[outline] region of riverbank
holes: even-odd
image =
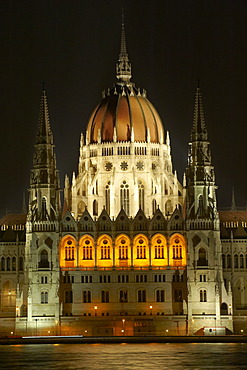
[[[75,336],[63,336],[23,337],[14,337],[0,338],[0,345],[13,345],[36,344],[71,344],[75,343],[86,344],[110,344],[133,343],[137,344],[142,343],[247,343],[247,336],[243,335],[231,335],[227,336],[138,336],[107,336],[103,337]]]

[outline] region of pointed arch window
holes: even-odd
[[[144,186],[141,180],[139,180],[138,183],[138,194],[139,204],[139,208],[143,210],[144,212],[144,203],[145,205],[144,198],[145,200],[144,195]]]
[[[21,255],[19,258],[19,271],[23,271],[24,265],[23,261],[23,257]]]
[[[47,211],[46,202],[46,198],[44,197],[43,196],[42,201],[41,216],[42,220],[46,220],[47,218]]]
[[[106,186],[105,189],[105,197],[106,211],[108,214],[109,216],[110,214],[110,181],[109,181]]]
[[[98,203],[96,199],[93,201],[93,215],[96,216],[98,215]]]
[[[127,181],[123,181],[121,185],[120,186],[120,202],[121,210],[122,208],[129,217],[129,202],[130,204],[129,196],[129,185],[125,182]]]
[[[65,245],[65,261],[74,261],[75,259],[75,248],[73,242],[70,240],[68,240]]]
[[[120,290],[119,295],[119,299],[120,303],[127,303],[128,301],[128,294],[127,290]]]
[[[222,254],[222,268],[225,269],[226,267],[226,258],[225,254]]]
[[[177,237],[174,241],[173,248],[173,259],[182,259],[182,246],[180,241]]]
[[[108,240],[106,239],[104,239],[101,245],[101,259],[110,259],[110,245]]]
[[[42,291],[41,294],[41,304],[48,304],[48,292],[46,291]]]
[[[92,295],[90,290],[84,290],[82,294],[83,302],[84,303],[91,303],[92,299]]]
[[[227,254],[227,268],[231,268],[232,266],[232,262],[231,255],[229,254]]]
[[[49,268],[48,254],[47,250],[43,249],[40,254],[39,268]]]
[[[107,291],[103,290],[101,293],[101,302],[104,303],[109,303],[109,291]]]
[[[240,268],[244,268],[244,257],[242,253],[240,256]]]
[[[6,271],[10,271],[10,257],[7,257],[6,260]]]
[[[143,239],[139,239],[137,245],[137,259],[146,259],[146,244],[144,240]]]
[[[200,290],[200,302],[207,302],[207,292],[204,288],[204,290]]]
[[[198,257],[197,266],[208,266],[208,262],[205,249],[204,248],[200,248],[198,252]]]
[[[71,290],[67,291],[65,291],[65,303],[73,303],[73,291]]]
[[[155,259],[163,259],[164,257],[164,246],[161,239],[157,239],[156,243],[155,244]]]
[[[152,211],[154,215],[157,209],[157,203],[155,199],[153,199],[152,202]]]
[[[13,257],[12,260],[12,271],[16,271],[16,257]]]
[[[164,302],[165,300],[165,293],[163,289],[159,289],[157,290],[156,291],[156,302]]]
[[[138,302],[146,302],[146,290],[140,290],[142,289],[138,290]]]
[[[234,257],[234,268],[239,268],[239,259],[237,254],[235,254]]]
[[[5,259],[3,256],[1,259],[1,271],[5,271]]]
[[[128,244],[127,246],[126,241],[127,240],[123,239],[120,241],[119,250],[119,260],[127,260],[128,258]]]
[[[82,259],[85,260],[92,260],[93,258],[93,249],[92,242],[88,239],[86,239],[83,244],[82,253]]]

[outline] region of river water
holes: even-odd
[[[105,369],[109,370],[124,369],[150,370],[169,369],[247,369],[247,344],[213,344],[204,343],[200,344],[60,344],[22,345],[0,346],[0,369],[81,369],[92,370]]]

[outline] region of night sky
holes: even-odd
[[[77,171],[80,133],[85,131],[89,117],[95,105],[99,103],[102,90],[112,86],[115,81],[115,67],[120,49],[121,7],[125,8],[125,23],[128,53],[132,66],[132,80],[139,87],[147,89],[147,95],[158,111],[165,127],[170,133],[174,168],[181,181],[187,162],[187,148],[192,124],[195,92],[199,77],[204,104],[205,117],[211,143],[212,157],[215,165],[218,201],[220,207],[230,206],[233,186],[237,205],[245,207],[247,199],[247,93],[247,0],[241,0],[136,0],[128,1],[108,0],[0,0],[0,62],[1,84],[0,110],[1,114],[0,159],[0,215],[13,211],[21,211],[23,191],[27,192],[38,121],[39,107],[43,81],[45,81],[52,129],[56,146],[57,162],[62,184],[66,173],[71,177],[73,171]]]

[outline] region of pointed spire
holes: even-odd
[[[232,192],[232,200],[231,207],[231,211],[236,211],[237,209],[235,199],[235,192],[233,187]]]
[[[206,141],[208,140],[208,136],[206,127],[205,122],[203,107],[203,104],[200,89],[199,81],[198,79],[198,84],[196,92],[195,101],[194,113],[193,124],[191,135],[191,140],[194,141]]]
[[[125,30],[124,17],[124,13],[122,10],[122,18],[121,39],[121,44],[119,58],[118,62],[116,66],[116,75],[117,79],[121,82],[129,82],[131,78],[131,65],[129,61],[128,56],[126,44]]]
[[[36,144],[53,144],[53,137],[51,131],[49,119],[49,114],[48,109],[47,98],[46,93],[44,87],[44,81],[43,84],[43,89],[41,99],[40,108],[39,119],[39,123],[37,135],[36,140]]]

